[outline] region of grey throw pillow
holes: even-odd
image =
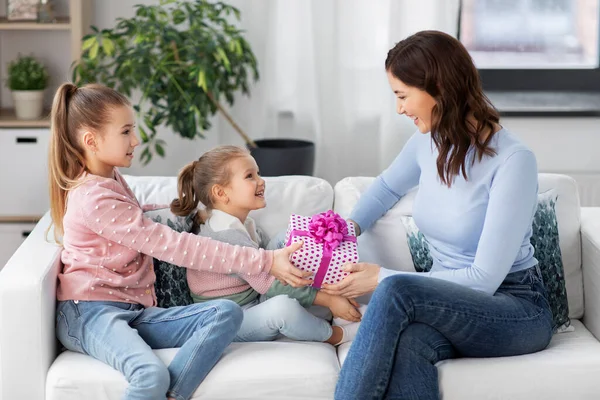
[[[175,306],[183,306],[193,304],[187,280],[187,269],[158,259],[153,259],[154,269],[156,276],[155,287],[155,291],[157,298],[157,307],[167,308]],[[190,232],[193,227],[193,221],[194,213],[185,217],[175,216],[168,208],[146,211],[145,215],[158,223],[166,225],[178,232]]]

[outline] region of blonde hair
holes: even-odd
[[[175,215],[186,216],[192,213],[197,208],[199,201],[209,210],[214,208],[214,201],[211,194],[212,187],[216,184],[225,186],[230,183],[231,175],[231,171],[228,165],[232,160],[247,156],[251,153],[245,149],[235,146],[219,146],[203,154],[199,159],[188,164],[181,170],[178,176],[178,197],[172,201],[170,208]],[[195,216],[195,222],[199,224],[203,223],[202,219],[199,213]]]
[[[85,154],[79,135],[80,129],[85,128],[100,133],[110,117],[109,112],[118,106],[130,106],[129,100],[124,96],[113,89],[99,84],[90,84],[79,88],[71,83],[64,83],[57,90],[53,100],[51,115],[51,135],[49,149],[49,178],[50,210],[52,222],[47,232],[54,226],[55,240],[60,244],[60,237],[64,234],[63,219],[66,211],[68,191],[77,185],[79,178],[86,168]]]

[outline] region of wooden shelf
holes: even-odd
[[[23,120],[17,119],[15,113],[13,109],[0,109],[0,128],[50,128],[50,117],[49,119],[50,112],[47,110],[45,110],[41,119],[37,120]]]
[[[0,30],[28,30],[26,31],[35,30],[62,30],[67,31],[71,29],[70,17],[63,17],[57,18],[57,23],[39,23],[35,21],[13,21],[7,20],[4,16],[0,20]]]
[[[0,223],[37,223],[44,216],[38,215],[40,216],[32,215],[29,215],[25,216],[0,216]]]

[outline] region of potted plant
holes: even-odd
[[[223,105],[224,100],[231,106],[238,92],[249,95],[249,85],[259,77],[255,55],[240,29],[234,23],[240,19],[239,10],[222,2],[210,2],[206,0],[161,0],[158,5],[135,5],[135,15],[130,18],[118,18],[115,28],[100,30],[92,26],[93,34],[83,37],[82,56],[73,69],[73,81],[78,84],[101,82],[120,91],[129,97],[134,90],[141,92],[140,100],[133,106],[140,117],[139,132],[145,147],[141,154],[141,163],[148,164],[155,153],[161,156],[165,156],[164,141],[157,137],[157,126],[164,125],[170,127],[176,134],[189,139],[202,138],[211,125],[211,117],[219,111],[241,136],[253,154],[257,149],[257,145],[232,118]]]
[[[12,61],[8,65],[8,77],[6,81],[6,86],[11,90],[17,118],[25,120],[33,120],[38,119],[42,116],[43,108],[43,97],[44,91],[48,85],[49,76],[46,67],[32,56],[25,56],[19,55],[18,58]]]

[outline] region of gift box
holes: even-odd
[[[313,272],[313,287],[320,288],[323,283],[332,284],[338,283],[349,274],[341,269],[345,264],[358,262],[358,253],[355,233],[353,224],[349,224],[339,215],[330,210],[310,217],[292,214],[290,220],[286,236],[287,245],[297,242],[305,241],[301,249],[292,254],[290,260],[298,269]]]

